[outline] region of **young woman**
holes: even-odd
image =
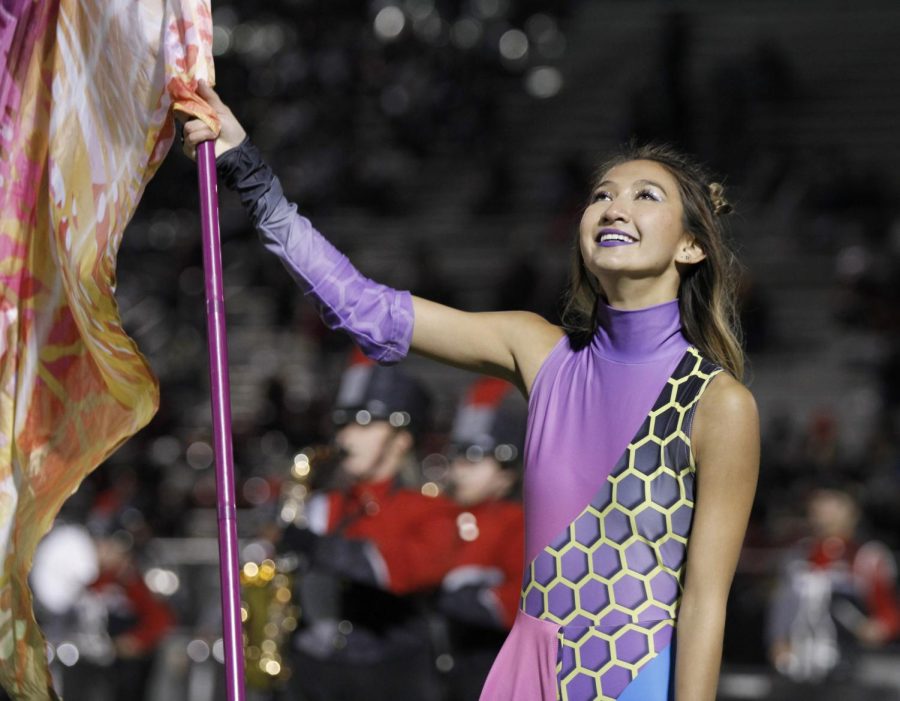
[[[216,144],[220,175],[241,197],[266,247],[275,252],[317,305],[328,326],[349,332],[371,358],[387,363],[399,361],[409,349],[434,359],[513,381],[530,401],[523,491],[526,516],[525,569],[520,611],[482,692],[483,701],[603,700],[636,701],[713,701],[718,680],[726,604],[754,494],[758,468],[758,418],[753,398],[741,383],[742,355],[733,327],[730,257],[722,241],[720,217],[729,205],[699,167],[666,148],[639,149],[602,166],[579,229],[565,329],[529,313],[466,313],[392,290],[364,278],[298,214],[230,111],[212,90],[202,84],[199,94],[218,111],[223,127]],[[197,144],[216,135],[198,120],[184,125],[185,152],[192,156]]]

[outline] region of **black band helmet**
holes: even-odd
[[[368,359],[360,351],[355,351],[350,365],[342,375],[334,407],[332,418],[336,427],[352,423],[366,425],[374,421],[386,421],[396,428],[409,430],[415,434],[419,434],[426,425],[430,406],[430,398],[424,387],[416,378],[395,366],[381,366]]]
[[[475,461],[487,456],[496,459],[502,466],[516,466],[520,464],[523,456],[527,413],[526,403],[514,386],[507,382],[494,378],[482,378],[471,385],[458,409],[451,433],[451,445],[454,453]]]

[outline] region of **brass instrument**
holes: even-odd
[[[314,468],[333,458],[335,451],[330,445],[317,445],[304,448],[295,456],[290,472],[290,479],[285,481],[282,485],[281,494],[281,503],[278,516],[279,523],[282,527],[292,523],[298,527],[306,527],[308,523],[306,513],[306,504],[310,491],[310,483],[314,472]]]
[[[241,569],[241,612],[244,634],[245,670],[247,685],[267,692],[289,680],[292,671],[282,653],[299,621],[300,607],[294,600],[294,590],[298,564],[296,556],[287,555],[273,559],[265,559],[261,563],[246,562]],[[310,483],[315,465],[330,458],[333,451],[327,446],[312,446],[302,450],[294,458],[289,477],[282,483],[278,516],[279,528],[291,523],[301,527],[307,526],[306,503],[310,493]]]
[[[292,603],[293,574],[282,570],[282,563],[267,559],[260,564],[246,562],[241,571],[241,587],[242,597],[241,614],[244,630],[244,650],[246,678],[248,685],[258,689],[268,690],[290,678],[291,670],[282,655],[283,646],[297,626],[299,608]]]

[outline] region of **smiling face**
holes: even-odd
[[[341,470],[354,481],[373,482],[395,477],[403,465],[403,459],[412,446],[412,438],[408,431],[397,430],[386,421],[373,421],[366,425],[351,423],[339,429],[335,437],[336,444],[344,456],[341,462]]]
[[[704,255],[684,227],[684,212],[678,183],[675,177],[659,163],[649,160],[634,160],[619,164],[608,171],[594,189],[590,203],[582,216],[579,239],[581,252],[586,268],[598,281],[609,304],[623,308],[637,308],[672,300],[677,296],[680,279],[678,264],[693,264],[703,259]]]

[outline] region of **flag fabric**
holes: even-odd
[[[147,184],[168,151],[174,136],[173,108],[198,116],[217,128],[215,114],[192,94],[199,79],[213,82],[210,0],[0,0],[0,559],[0,683],[14,699],[52,699],[43,635],[35,623],[27,578],[35,548],[50,527],[63,502],[77,489],[83,478],[152,417],[158,405],[158,385],[143,357],[121,327],[115,297],[115,261],[123,232]]]

